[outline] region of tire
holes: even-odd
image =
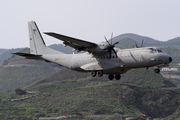
[[[154,71],[156,72],[154,73],[160,73],[160,69],[156,68]]]
[[[99,77],[102,77],[103,75],[103,71],[98,71],[97,73]]]
[[[114,79],[114,75],[113,74],[109,74],[108,78],[110,79],[108,80],[113,80]]]
[[[116,80],[120,80],[121,76],[120,74],[116,74],[115,77]]]
[[[92,71],[91,74],[92,77],[95,77],[96,75],[96,71]]]

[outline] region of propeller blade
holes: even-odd
[[[113,33],[112,31],[111,38],[111,46],[112,44]]]
[[[107,50],[109,53],[109,59],[111,59],[112,49],[113,51],[116,55],[117,58],[117,56],[116,51],[114,49],[115,45],[119,43],[120,42],[117,42],[113,44],[112,45],[113,32],[111,35],[111,40],[109,43],[106,37],[104,35],[104,37],[106,41],[109,45],[107,48],[104,49]],[[111,45],[110,43],[111,42]]]
[[[110,51],[109,59],[111,59],[111,48]]]
[[[116,56],[117,58],[117,54],[115,50],[113,49],[112,49]]]
[[[104,36],[105,39],[107,43],[111,46],[111,45],[108,41],[106,37]]]
[[[143,44],[144,40],[143,38],[141,45],[142,48],[143,46]]]
[[[115,46],[117,44],[119,44],[119,42],[117,42],[112,45]]]
[[[137,49],[138,47],[138,46],[136,42],[135,43]]]

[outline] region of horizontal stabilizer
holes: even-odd
[[[17,53],[11,53],[17,55],[24,57],[26,57],[28,59],[41,59],[41,55],[37,55],[33,54],[20,52],[15,52]]]

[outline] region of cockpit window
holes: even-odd
[[[163,53],[163,50],[159,49],[154,49],[152,47],[150,53],[158,53],[156,52],[160,53]]]
[[[155,49],[151,49],[150,53],[156,53],[158,51]]]
[[[163,51],[159,49],[157,51],[160,53],[164,52]]]

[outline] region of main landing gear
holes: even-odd
[[[154,70],[155,73],[160,73],[160,69],[157,68],[155,69]]]
[[[116,80],[120,80],[121,76],[120,74],[114,74],[116,75],[112,74],[109,74],[108,78],[110,79],[108,80],[113,80],[115,77]],[[103,71],[92,71],[91,74],[92,77],[95,77],[97,74],[100,78],[101,77],[103,76]]]
[[[104,76],[103,75],[103,71],[92,71],[91,74],[92,77],[95,77],[97,75],[100,77]]]
[[[109,74],[108,78],[110,79],[108,80],[113,80],[115,78],[116,80],[120,80],[121,76],[120,74],[115,74],[115,77],[114,75],[114,74]]]

